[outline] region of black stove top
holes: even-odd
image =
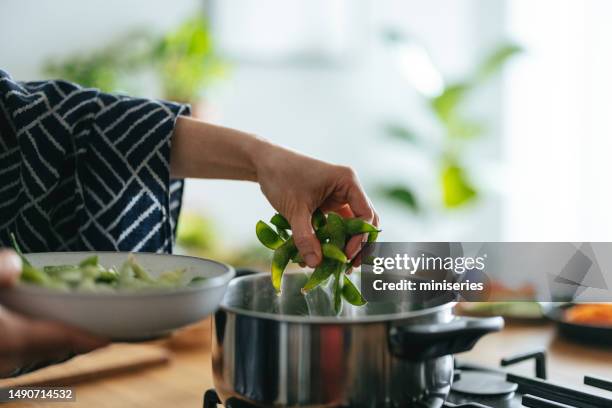
[[[521,407],[538,408],[612,408],[612,380],[589,376],[584,376],[584,384],[611,392],[609,396],[604,397],[553,383],[547,380],[546,365],[546,354],[542,351],[537,351],[514,356],[501,360],[502,368],[526,360],[535,360],[535,376],[522,376],[506,372],[501,369],[458,362],[455,363],[455,375],[451,391],[441,408],[517,408]],[[204,408],[213,408],[222,403],[215,390],[207,390],[204,396]],[[230,399],[224,403],[226,408],[243,408],[252,407],[249,403],[236,399]]]

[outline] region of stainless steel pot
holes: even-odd
[[[453,377],[453,354],[471,349],[475,342],[486,333],[499,330],[504,326],[501,318],[477,318],[456,317],[453,313],[454,302],[439,296],[415,298],[407,297],[400,302],[371,302],[362,307],[353,307],[345,303],[341,316],[330,316],[331,301],[324,288],[312,292],[305,298],[299,291],[306,279],[305,274],[285,274],[283,281],[283,296],[279,297],[274,293],[268,273],[235,278],[230,284],[220,308],[213,320],[212,356],[214,385],[223,403],[247,402],[256,406],[288,406],[439,407],[449,392]]]

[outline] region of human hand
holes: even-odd
[[[0,359],[0,376],[9,375],[18,368],[44,361],[63,359],[74,353],[83,353],[105,345],[105,341],[76,329],[60,323],[30,319],[16,314],[0,306]],[[9,287],[17,282],[22,266],[21,259],[14,251],[3,249],[0,253],[0,287]]]
[[[322,258],[320,244],[314,233],[311,223],[311,215],[318,208],[325,212],[333,211],[344,217],[358,217],[378,226],[379,218],[364,191],[355,172],[349,167],[331,164],[264,142],[256,156],[260,159],[256,163],[257,179],[265,196],[276,210],[284,216],[291,224],[295,243],[306,264],[311,267],[317,266]],[[365,239],[365,235],[351,237],[345,248],[346,255],[351,259],[359,253],[361,242]],[[359,264],[356,258],[355,265]]]

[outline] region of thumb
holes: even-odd
[[[308,210],[303,210],[298,212],[289,220],[292,228],[294,242],[305,262],[309,267],[314,268],[320,263],[322,257],[320,244],[315,235],[311,222],[311,218],[312,216]]]
[[[18,279],[22,267],[22,263],[20,258],[14,251],[6,249],[2,249],[0,252],[0,287],[7,287],[13,285]]]

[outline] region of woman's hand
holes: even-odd
[[[320,244],[314,233],[311,223],[312,214],[318,207],[325,212],[334,211],[345,217],[358,217],[378,226],[378,216],[363,189],[356,174],[351,168],[328,163],[264,142],[258,154],[259,159],[256,163],[257,178],[262,191],[274,208],[288,219],[291,225],[296,246],[308,266],[315,267],[322,259]],[[360,245],[365,236],[355,236],[347,243],[346,250],[347,255],[351,260],[360,250]]]
[[[263,192],[274,208],[290,221],[296,245],[307,264],[311,267],[318,265],[322,257],[320,245],[311,226],[311,216],[318,207],[325,211],[334,211],[345,217],[359,217],[378,226],[378,217],[362,188],[354,171],[349,167],[334,165],[311,158],[273,144],[247,133],[206,123],[192,118],[178,117],[172,140],[170,165],[172,177],[216,178],[255,181],[259,183]],[[351,260],[360,250],[360,243],[364,236],[354,236],[347,244],[345,251]]]
[[[11,312],[0,305],[0,376],[9,375],[17,369],[26,366],[42,361],[62,359],[67,357],[74,353],[81,353],[89,351],[106,344],[106,342],[74,328],[58,323],[31,319],[23,317]],[[13,250],[0,250],[0,287],[9,287],[17,281],[21,270],[21,259]]]

